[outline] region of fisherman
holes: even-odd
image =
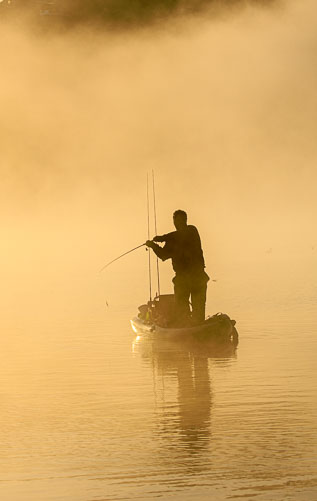
[[[179,326],[184,326],[189,324],[191,315],[191,322],[195,325],[203,323],[205,319],[205,308],[208,277],[207,273],[204,271],[205,265],[200,237],[197,229],[195,226],[187,224],[187,215],[185,211],[181,210],[176,210],[173,215],[173,220],[176,231],[160,236],[155,236],[152,241],[148,240],[146,246],[152,248],[156,255],[164,261],[170,258],[172,259],[172,265],[175,272],[175,277],[173,278],[175,302],[177,314],[177,322]],[[191,297],[192,315],[190,312],[189,300]],[[159,246],[156,242],[165,243],[163,247]]]

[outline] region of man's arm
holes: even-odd
[[[150,240],[146,241],[146,246],[152,248],[155,254],[163,261],[164,261],[172,257],[168,244],[164,244],[166,245],[163,247],[161,247],[152,241],[148,241]]]
[[[166,240],[166,235],[163,235],[161,236],[158,235],[153,238],[153,242],[165,242]]]
[[[153,238],[153,242],[165,242],[167,243],[174,240],[176,232],[174,231],[160,236],[158,235]]]

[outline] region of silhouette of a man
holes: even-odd
[[[182,210],[176,210],[173,215],[173,220],[176,231],[160,236],[155,236],[153,241],[147,241],[146,245],[152,249],[158,257],[164,261],[170,258],[172,259],[172,265],[175,272],[175,277],[173,278],[175,302],[177,314],[177,320],[180,325],[188,324],[190,320],[190,313],[189,300],[191,297],[192,313],[192,323],[199,324],[205,320],[205,309],[207,286],[209,278],[205,271],[205,265],[200,237],[197,229],[195,226],[187,224],[187,214]],[[162,247],[154,242],[163,242],[166,244]]]

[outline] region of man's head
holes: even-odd
[[[187,225],[187,215],[185,211],[181,210],[176,210],[173,215],[173,220],[176,230],[180,230],[186,227]]]

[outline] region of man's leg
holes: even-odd
[[[195,284],[191,290],[192,315],[193,322],[196,324],[200,324],[204,322],[205,318],[205,310],[206,300],[207,286],[206,282],[201,284]]]
[[[188,324],[190,316],[189,298],[190,294],[190,289],[189,285],[186,280],[179,276],[175,276],[173,280],[174,286],[175,304],[176,314],[176,318],[177,324],[181,326]]]

